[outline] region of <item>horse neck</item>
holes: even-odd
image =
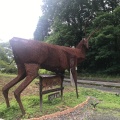
[[[81,52],[85,57],[86,53],[86,48],[84,44],[83,45],[83,41],[81,41],[76,47],[78,50],[79,48]]]

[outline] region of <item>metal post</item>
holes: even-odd
[[[71,72],[71,68],[70,70],[70,80],[71,86],[74,86],[74,83],[73,80],[74,82],[73,77]]]
[[[43,78],[39,76],[39,90],[40,102],[40,111],[42,111],[42,84]]]
[[[62,75],[60,76],[61,80],[61,100],[63,100],[63,85],[64,75]]]

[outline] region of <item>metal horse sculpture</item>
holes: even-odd
[[[77,73],[75,69],[78,63],[82,62],[85,58],[86,54],[86,50],[88,49],[88,41],[90,37],[93,33],[87,38],[82,39],[78,45],[77,44],[76,48],[72,48],[63,46],[53,45],[42,42],[37,41],[33,40],[29,40],[15,37],[10,40],[10,44],[12,48],[15,61],[18,69],[18,73],[17,77],[4,86],[2,90],[4,95],[7,107],[10,107],[9,99],[8,97],[8,93],[9,89],[22,80],[26,77],[26,78],[19,86],[14,92],[14,95],[19,105],[23,115],[24,113],[25,115],[25,111],[21,101],[20,95],[23,90],[38,76],[38,70],[41,68],[55,72],[57,74],[64,74],[65,70],[67,69],[71,69],[71,70],[75,84],[77,97],[78,97],[77,82]]]

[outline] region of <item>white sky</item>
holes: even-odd
[[[42,14],[40,6],[42,4],[42,0],[0,0],[0,39],[4,40],[2,41],[7,41],[13,37],[17,37],[28,38],[28,39],[33,38],[33,34],[35,30],[39,17]]]

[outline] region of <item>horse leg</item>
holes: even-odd
[[[18,76],[8,83],[2,88],[3,95],[5,99],[7,107],[10,107],[9,98],[8,97],[8,93],[9,89],[19,82],[20,81],[25,78],[26,74],[24,66],[21,64],[19,64],[17,65],[18,69]]]
[[[21,93],[33,80],[34,79],[38,76],[39,65],[37,64],[25,64],[26,72],[27,75],[26,78],[15,91],[14,94],[17,101],[21,110],[23,115],[25,114],[25,111],[21,101],[20,96]]]
[[[77,64],[77,59],[73,56],[71,56],[70,61],[70,67],[72,75],[74,80],[76,91],[77,98],[78,98],[78,94],[77,83],[77,72],[76,68]]]
[[[73,67],[72,69],[71,67],[71,72],[74,80],[76,91],[77,98],[78,98],[78,94],[77,81],[77,70],[76,72],[75,67]]]

